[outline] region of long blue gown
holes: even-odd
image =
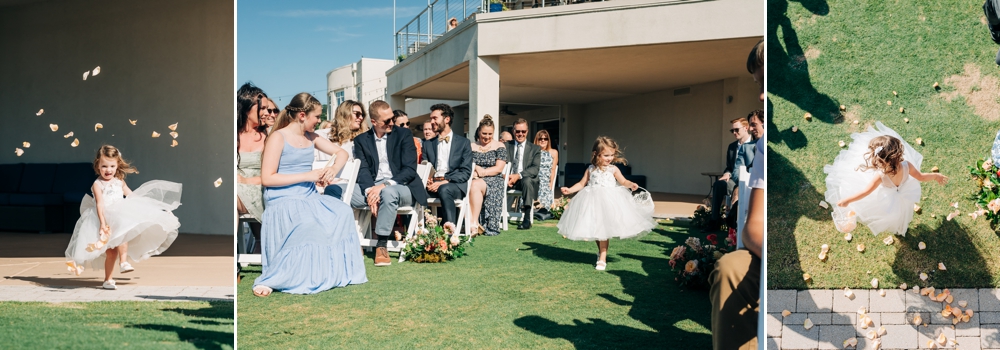
[[[266,187],[264,191],[265,210],[262,216],[262,275],[255,280],[254,286],[263,285],[278,291],[295,294],[313,294],[337,287],[368,282],[358,237],[354,226],[352,209],[341,200],[318,193],[313,182],[304,182],[281,187]],[[278,167],[278,174],[295,174],[311,171],[315,147],[296,148],[285,141]]]

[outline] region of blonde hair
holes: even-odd
[[[368,125],[362,120],[359,130],[351,130],[351,126],[354,118],[353,111],[354,106],[358,106],[361,110],[363,119],[367,116],[364,106],[360,103],[353,100],[345,100],[336,108],[329,138],[333,142],[340,144],[351,141],[358,135],[362,134],[368,130]]]
[[[490,127],[495,129],[495,128],[491,115],[487,114],[486,113],[481,121],[480,121],[475,133],[475,137],[477,141],[481,142],[481,140],[479,140],[480,136],[479,134],[483,127]]]
[[[296,116],[299,112],[309,113],[318,108],[322,108],[322,103],[309,93],[303,92],[294,96],[286,107],[281,111],[273,128],[273,130],[279,130],[290,124],[295,120]]]
[[[868,145],[869,151],[864,154],[865,163],[857,168],[861,171],[874,169],[890,176],[894,175],[899,171],[899,167],[903,159],[903,147],[901,141],[893,136],[884,135],[873,138]]]
[[[545,147],[540,149],[547,151],[548,151],[552,149],[552,142],[551,137],[547,131],[545,130],[539,130],[536,134],[534,138],[534,142],[537,146],[539,140],[538,140],[541,135],[545,135],[545,136],[548,140]]]
[[[627,166],[627,161],[624,157],[623,154],[618,145],[613,139],[603,136],[599,136],[594,143],[592,157],[590,163],[596,167],[602,166],[599,163],[600,154],[609,149],[614,150],[614,157],[610,164],[619,163]]]
[[[119,179],[124,179],[127,174],[135,173],[138,174],[137,168],[131,166],[129,162],[126,161],[122,158],[121,153],[116,147],[109,145],[102,145],[99,149],[93,162],[93,166],[96,174],[100,175],[100,163],[103,157],[115,160],[117,163],[117,169],[114,176]]]

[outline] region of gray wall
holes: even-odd
[[[126,179],[132,189],[153,178],[183,183],[182,206],[175,211],[181,222],[181,233],[232,234],[234,223],[234,3],[226,0],[127,1],[123,0],[72,1],[56,0],[0,8],[0,110],[0,116],[7,126],[0,129],[0,163],[91,162],[101,143],[116,145],[141,172]],[[179,146],[171,148],[167,125],[178,122]],[[73,149],[63,135],[71,130],[80,141],[80,146]],[[100,75],[82,81],[82,73],[97,66],[102,68]],[[16,157],[13,150],[25,140],[32,144],[21,157]],[[212,183],[221,176],[225,184],[217,189]],[[49,123],[59,124],[58,132],[49,131]],[[94,132],[96,122],[103,123],[104,129]],[[159,138],[150,138],[154,130],[162,134]],[[45,109],[43,116],[34,116],[41,107]],[[139,120],[135,126],[129,124],[128,119]]]

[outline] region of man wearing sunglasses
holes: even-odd
[[[531,206],[538,194],[539,182],[538,174],[541,162],[541,147],[527,141],[528,123],[524,118],[518,118],[513,125],[514,140],[506,143],[507,152],[511,160],[511,170],[507,185],[510,188],[522,191],[521,209],[523,213],[521,224],[517,228],[523,230],[531,228]]]
[[[733,195],[733,201],[737,199],[733,192],[736,185],[739,181],[739,166],[745,166],[748,170],[751,166],[754,158],[755,148],[755,144],[748,131],[748,118],[739,118],[731,121],[731,128],[729,131],[737,139],[729,145],[727,150],[726,167],[722,176],[715,182],[711,204],[712,208],[711,219],[708,229],[713,230],[718,229],[721,223],[721,213],[724,208],[723,201],[727,195]],[[753,111],[751,115],[757,111]]]

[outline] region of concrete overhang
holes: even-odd
[[[467,100],[469,96],[469,60],[479,56],[499,56],[500,100],[509,103],[579,103],[600,101],[744,75],[746,58],[751,47],[762,38],[765,30],[764,6],[756,2],[738,1],[672,1],[627,0],[483,14],[467,21],[394,67],[387,72],[389,95],[413,98]]]

